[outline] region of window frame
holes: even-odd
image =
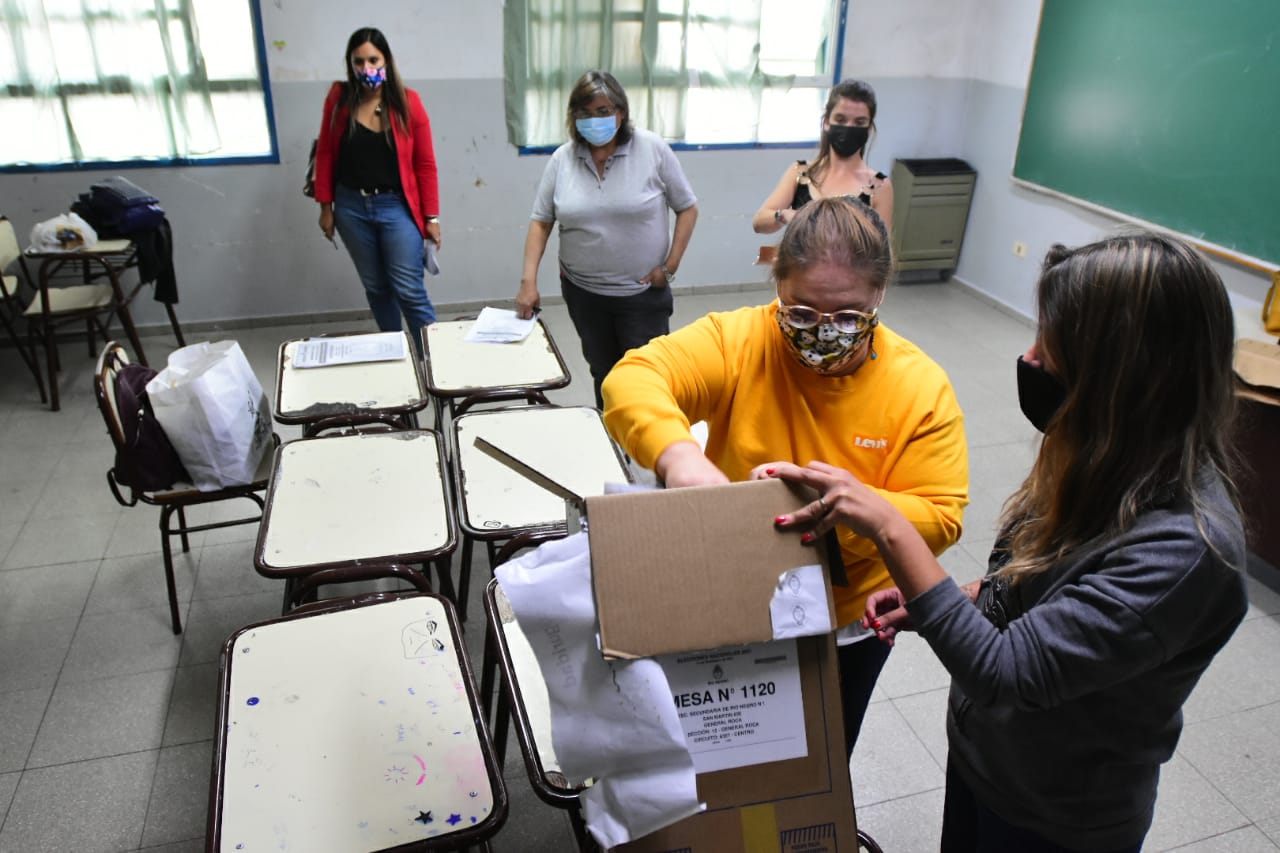
[[[272,93],[269,76],[264,28],[259,0],[243,0],[248,4],[255,42],[254,51],[262,90],[267,132],[270,143],[270,151],[262,154],[199,158],[183,157],[148,158],[31,164],[0,164],[0,174],[17,174],[102,171],[110,170],[264,164],[279,164],[281,160]],[[106,82],[101,80],[96,84],[74,83],[60,87],[60,94],[78,94],[107,88]],[[241,87],[234,85],[227,85],[228,81],[210,81],[211,91],[235,91]],[[0,84],[0,89],[6,90],[11,98],[14,90],[22,90],[21,86]]]
[[[805,149],[814,147],[820,138],[815,134],[812,138],[790,141],[703,143],[694,143],[675,141],[667,141],[673,151],[738,150]],[[836,17],[836,34],[831,87],[838,85],[841,80],[845,36],[849,4],[849,0],[835,0],[838,4],[838,13]],[[516,146],[518,156],[550,155],[564,143],[546,145]],[[819,75],[799,79],[816,81],[820,79]]]

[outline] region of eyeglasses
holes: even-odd
[[[575,110],[573,114],[575,119],[604,118],[612,116],[617,112],[617,108],[613,106],[601,107],[593,111],[581,110]]]
[[[809,329],[822,324],[832,325],[840,332],[848,334],[860,334],[878,325],[877,309],[873,309],[869,314],[852,309],[845,309],[827,313],[805,305],[785,305],[779,297],[779,307],[783,320],[792,327],[798,329]]]

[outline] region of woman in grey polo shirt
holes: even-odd
[[[631,126],[627,95],[615,78],[606,71],[594,70],[582,75],[569,96],[567,123],[570,140],[556,150],[542,175],[525,244],[522,277],[516,301],[518,315],[527,319],[541,306],[536,275],[554,223],[560,221],[559,258],[562,292],[592,374],[597,406],[602,406],[600,383],[625,352],[668,332],[673,300],[669,287],[680,264],[697,220],[696,199],[670,146],[654,133]],[[676,211],[674,234],[669,236],[669,209]]]

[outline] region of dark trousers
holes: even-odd
[[[848,645],[837,647],[837,659],[840,678],[847,752],[851,756],[878,677],[892,648],[874,637]]]
[[[644,345],[653,338],[669,333],[669,319],[673,310],[673,298],[669,287],[652,288],[631,296],[603,296],[582,289],[561,275],[562,291],[568,311],[581,340],[583,354],[590,368],[597,407],[603,408],[601,385],[606,375],[628,350]]]
[[[949,760],[947,767],[941,846],[941,853],[1077,853],[1073,850],[1058,845],[1028,830],[1009,824],[979,801]],[[1140,853],[1142,842],[1135,846],[1123,848],[1113,853]]]

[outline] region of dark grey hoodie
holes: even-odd
[[[1008,627],[1001,631],[948,579],[907,604],[914,622],[952,676],[948,721],[950,759],[982,803],[1012,824],[1027,828],[1058,844],[1083,851],[1124,848],[1142,841],[1152,821],[1160,765],[1172,756],[1182,728],[1181,707],[1215,654],[1224,646],[1247,610],[1245,584],[1236,568],[1245,565],[1245,544],[1239,518],[1218,481],[1206,491],[1211,512],[1204,522],[1217,549],[1209,548],[1196,527],[1188,499],[1178,499],[1140,514],[1131,528],[1112,540],[1089,542],[1049,571],[1023,580],[1002,597]]]

